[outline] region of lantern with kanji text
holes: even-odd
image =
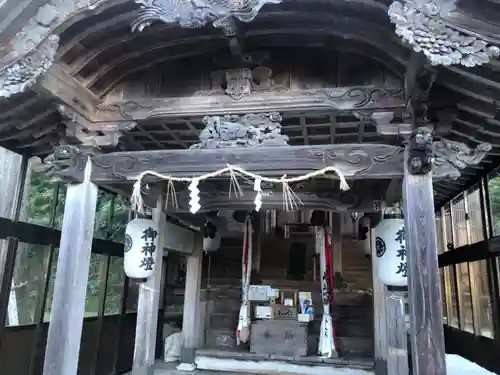
[[[159,231],[153,220],[144,218],[136,218],[129,222],[126,228],[125,235],[124,258],[124,269],[125,273],[129,278],[138,279],[145,279],[153,275],[157,256],[157,251],[162,251],[159,248]]]
[[[404,219],[400,218],[385,218],[376,227],[374,232],[375,238],[376,262],[376,269],[378,277],[384,285],[393,286],[407,286],[407,258],[406,239],[404,223]]]

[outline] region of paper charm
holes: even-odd
[[[201,206],[199,203],[200,199],[199,195],[200,191],[198,188],[199,180],[194,178],[188,188],[190,192],[189,196],[190,198],[189,204],[191,213],[194,214],[200,210]]]
[[[255,210],[258,212],[260,209],[262,205],[262,196],[261,179],[257,178],[254,182],[254,188],[253,190],[257,192],[254,202],[255,206]]]

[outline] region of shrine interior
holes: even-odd
[[[0,191],[4,199],[0,201],[0,363],[6,375],[139,375],[171,358],[183,370],[228,370],[228,363],[238,363],[238,371],[264,374],[275,364],[282,373],[336,375],[355,369],[378,375],[446,375],[445,354],[457,354],[500,375],[500,223],[500,21],[500,0],[257,0],[233,1],[107,0],[0,0]],[[392,209],[397,211],[398,228],[404,226],[416,257],[385,272],[404,274],[404,286],[384,283],[376,263],[397,240],[391,232],[381,251],[376,226],[392,218]],[[130,277],[125,260],[138,238],[129,235],[127,225],[140,218],[157,225],[159,245],[146,277]],[[439,37],[408,38],[407,30],[420,29],[412,11],[426,20],[453,34],[451,45]],[[198,7],[198,3],[231,11],[227,17],[192,15],[185,20],[177,7]],[[250,337],[240,343],[242,314],[251,319]],[[408,286],[407,267],[415,275]],[[328,339],[330,353],[319,348]],[[239,5],[248,12],[231,13]]]

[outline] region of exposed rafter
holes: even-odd
[[[89,121],[99,121],[95,111],[95,106],[99,104],[101,100],[77,80],[67,73],[62,64],[53,64],[50,68],[39,81],[34,88],[37,92],[46,97],[66,106],[79,113],[79,115]]]

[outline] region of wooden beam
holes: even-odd
[[[162,275],[163,275],[163,252],[165,237],[165,233],[161,233],[166,227],[166,217],[162,210],[164,206],[164,195],[160,194],[157,201],[156,208],[153,209],[153,220],[156,222],[159,229],[159,248],[156,252],[155,267],[154,273],[146,282],[139,285],[139,290],[136,329],[132,375],[148,375],[155,362],[156,343],[157,339],[158,314]]]
[[[415,158],[409,145],[405,152],[404,191],[403,189],[405,226],[407,241],[407,256],[411,347],[413,366],[413,375],[446,375],[441,289],[441,284],[438,263],[438,254],[432,183],[432,172],[420,174],[411,174],[409,168],[409,161],[415,162]]]
[[[231,165],[239,166],[251,172],[267,176],[299,175],[334,165],[348,179],[390,179],[403,176],[403,147],[379,144],[339,144],[337,145],[283,146],[269,147],[235,147],[215,149],[165,150],[120,152],[93,155],[92,181],[101,184],[125,183],[136,180],[141,173],[148,171],[179,177],[190,177],[213,172]],[[82,181],[86,159],[92,151],[88,150],[81,151],[75,146],[64,145],[57,147],[55,153],[46,159],[41,167],[48,174],[65,181]],[[440,156],[436,165],[434,174],[436,178],[458,177],[460,174],[456,166],[449,161]],[[148,176],[148,181],[154,181],[159,179]],[[468,157],[475,161],[477,157]],[[334,174],[330,174],[331,178],[335,178]]]
[[[240,114],[280,111],[280,113],[294,111],[329,111],[333,110],[348,112],[355,110],[385,110],[405,108],[403,88],[368,86],[357,86],[355,87],[330,88],[307,90],[270,91],[258,93],[253,93],[238,100],[234,100],[230,96],[222,94],[206,95],[195,95],[191,97],[186,97],[162,99],[148,99],[129,101],[119,101],[97,105],[96,109],[100,121],[144,120],[150,118],[185,117],[193,117],[207,115]]]
[[[86,297],[94,223],[98,189],[90,180],[91,170],[91,161],[87,160],[84,180],[81,184],[68,186],[65,204],[60,247],[53,296],[50,322],[46,347],[43,375],[65,375],[77,373]]]
[[[136,126],[136,122],[127,120],[110,122],[100,119],[95,108],[102,100],[67,72],[68,68],[61,63],[52,65],[50,69],[44,74],[34,87],[36,91],[45,97],[55,101],[59,104],[57,108],[62,116],[67,129],[66,135],[78,139],[83,145],[97,147],[107,146],[116,147],[123,131],[130,131]]]
[[[268,176],[296,175],[306,173],[329,166],[336,166],[348,179],[362,179],[366,178],[381,179],[397,177],[403,175],[403,149],[397,146],[374,144],[341,144],[339,145],[294,146],[212,149],[168,150],[125,152],[118,152],[93,156],[93,181],[100,184],[133,181],[144,171],[153,170],[158,173],[188,177],[209,173],[225,167],[229,164],[239,166],[253,172]],[[86,154],[71,146],[62,146],[62,152],[57,151],[47,167],[52,168],[53,172],[67,179],[82,180],[84,162]]]
[[[405,102],[409,103],[413,97],[417,94],[418,86],[418,79],[424,70],[426,63],[426,58],[423,53],[419,53],[412,51],[410,58],[407,64],[407,69],[405,73],[404,87],[405,89]]]
[[[34,88],[39,93],[49,98],[54,99],[59,103],[75,110],[88,121],[99,121],[94,107],[102,101],[98,97],[69,74],[67,73],[63,64],[58,64],[53,64],[49,70],[43,75]]]

